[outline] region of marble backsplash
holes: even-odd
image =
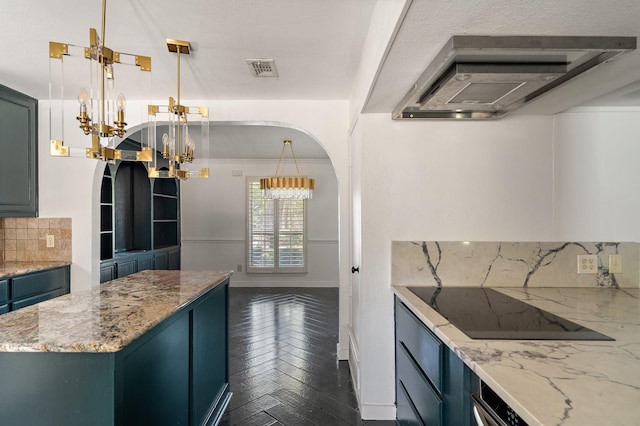
[[[525,287],[609,287],[636,288],[640,287],[640,243],[614,242],[461,242],[439,241],[393,241],[392,246],[392,264],[391,283],[395,285]],[[577,258],[578,254],[594,254],[598,256],[598,269],[596,274],[577,274]],[[609,254],[619,254],[622,258],[622,273],[609,273]]]

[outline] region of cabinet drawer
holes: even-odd
[[[153,270],[154,268],[154,262],[153,255],[150,255],[145,257],[141,257],[137,259],[137,270],[138,272],[146,270]]]
[[[102,283],[110,281],[116,278],[116,272],[115,264],[111,263],[109,264],[101,264],[100,271],[100,283]]]
[[[65,267],[30,274],[13,278],[11,281],[11,292],[13,301],[42,293],[46,293],[61,289],[65,291],[61,294],[68,292],[69,278],[67,272],[69,268]]]
[[[117,261],[117,278],[121,278],[137,272],[137,264],[135,259],[124,261]]]
[[[443,343],[429,331],[415,315],[409,311],[407,307],[398,300],[396,300],[396,339],[399,345],[401,342],[406,348],[424,374],[427,376],[437,390],[442,394],[442,382],[443,376],[441,367],[443,356]]]
[[[5,304],[9,299],[8,288],[8,280],[0,280],[0,305]]]
[[[397,412],[396,416],[398,426],[426,426],[420,419],[408,395],[406,390],[402,384],[398,381],[397,392]]]
[[[398,388],[397,392],[400,393],[401,388],[406,392],[408,397],[419,416],[425,425],[441,425],[443,404],[441,399],[415,362],[410,356],[406,347],[402,343],[398,343],[396,347],[396,368]]]
[[[64,289],[58,289],[56,290],[40,294],[30,297],[14,301],[12,304],[12,310],[14,310],[22,308],[38,303],[60,296],[65,294],[68,292]]]

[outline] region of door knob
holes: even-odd
[[[351,271],[352,273],[356,273],[357,271],[359,274],[359,267],[352,266]]]

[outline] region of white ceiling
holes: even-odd
[[[151,85],[121,87],[129,99],[164,99],[176,93],[176,55],[167,51],[166,38],[189,40],[193,52],[182,60],[182,99],[231,100],[308,100],[349,99],[375,2],[369,0],[108,0],[105,44],[116,51],[152,56]],[[517,0],[413,0],[388,51],[388,55],[377,70],[377,77],[363,111],[390,113],[451,35],[460,34],[497,35],[595,35],[639,36],[640,28],[640,0],[539,0],[528,2]],[[39,99],[48,99],[48,41],[55,41],[88,46],[88,27],[100,28],[102,2],[98,0],[24,0],[20,1],[0,1],[0,18],[5,49],[0,64],[0,83]],[[640,51],[634,51],[551,92],[514,113],[552,114],[580,104],[640,106]],[[317,141],[298,130],[262,123],[258,126],[229,126],[212,129],[212,153],[230,158],[256,158],[277,156],[283,139],[293,139],[298,158],[319,158]],[[257,78],[250,76],[245,58],[274,58],[277,65],[279,78]],[[276,151],[264,144],[268,137]],[[76,94],[66,92],[65,97],[75,98]]]

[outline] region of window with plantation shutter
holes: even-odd
[[[293,199],[281,200],[275,200],[264,198],[260,189],[260,178],[248,178],[247,217],[247,265],[246,272],[251,273],[297,273],[306,272],[306,213],[305,215],[306,201]]]

